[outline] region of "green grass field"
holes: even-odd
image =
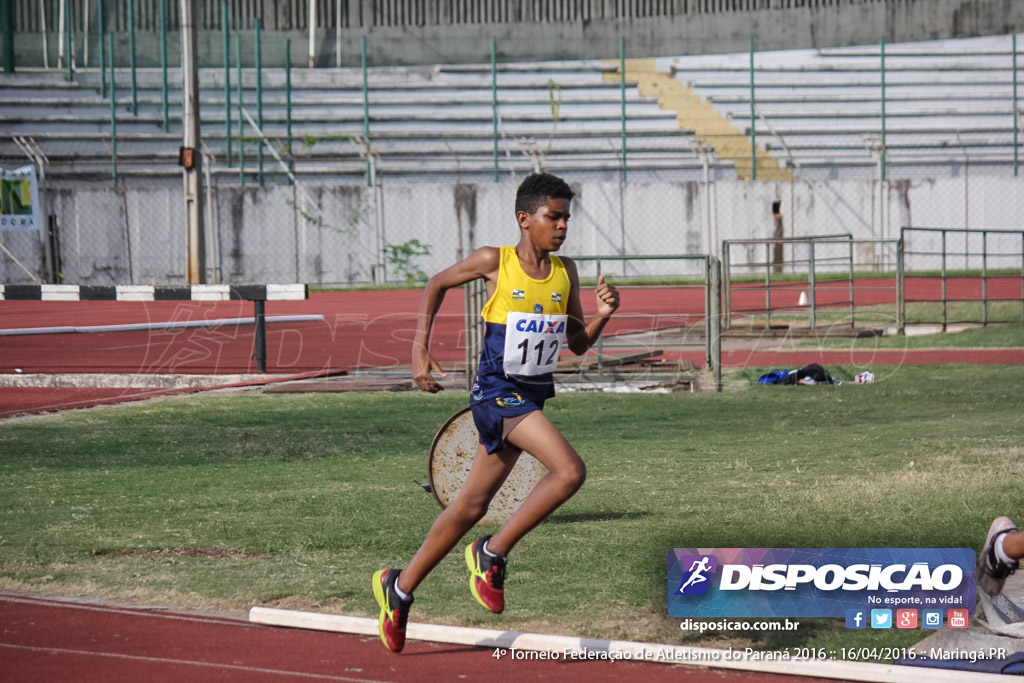
[[[988,303],[987,315],[981,302],[950,302],[946,308],[946,320],[947,324],[968,323],[997,323],[1020,324],[1024,319],[1024,312],[1020,302],[998,301]],[[856,327],[896,327],[898,320],[896,305],[859,306],[855,309],[853,319]],[[942,304],[930,302],[926,303],[908,303],[906,309],[906,323],[911,324],[941,324],[943,317]],[[849,306],[818,307],[815,311],[816,326],[837,325],[849,325],[851,319]],[[771,325],[785,324],[797,327],[808,327],[810,323],[809,310],[805,307],[800,310],[785,309],[772,313]],[[745,325],[763,326],[768,320],[766,315],[760,314],[735,319]]]
[[[525,539],[511,556],[506,614],[488,615],[470,598],[461,552],[450,555],[419,589],[412,619],[439,623],[663,642],[764,647],[910,645],[926,633],[848,631],[838,619],[804,619],[797,633],[690,635],[665,614],[666,551],[674,547],[979,547],[990,520],[1019,503],[1024,470],[1023,366],[926,366],[891,368],[876,384],[833,387],[768,387],[752,383],[765,368],[748,368],[728,376],[724,393],[653,395],[577,394],[551,401],[548,412],[588,462],[589,479],[577,496]],[[93,596],[194,609],[235,610],[258,604],[368,616],[376,615],[368,578],[377,568],[402,565],[416,549],[439,509],[413,480],[426,481],[426,452],[437,426],[466,402],[463,392],[433,396],[415,393],[199,395],[0,423],[0,588]]]
[[[1024,344],[1024,323],[1010,323],[1004,325],[967,329],[956,332],[914,335],[910,336],[894,335],[853,339],[845,339],[824,337],[817,340],[803,342],[802,346],[811,346],[825,349],[846,348],[857,350],[891,349],[961,349],[967,355],[971,349],[1000,348],[1021,348]]]

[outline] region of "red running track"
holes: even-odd
[[[268,325],[268,370],[277,376],[345,369],[408,367],[421,291],[417,290],[313,292],[307,301],[267,303],[267,316],[317,314],[324,316],[324,322]],[[194,328],[173,331],[0,336],[0,374],[23,373],[227,374],[256,372],[251,326],[208,329]],[[68,302],[0,301],[0,329],[206,320],[253,316],[251,302]],[[810,349],[797,352],[726,351],[723,356],[724,367],[763,366],[801,366],[811,362],[860,366],[944,363],[1016,364],[1024,362],[1024,353],[1021,349],[956,351],[851,351]],[[605,330],[608,336],[647,331],[702,321],[705,294],[700,286],[623,288],[621,309]],[[169,393],[161,390],[5,388],[0,393],[0,416],[108,403]],[[452,291],[446,298],[433,329],[431,349],[436,360],[448,365],[465,362],[464,301],[461,291]],[[892,280],[858,280],[855,291],[857,307],[895,302],[895,292]],[[763,311],[765,293],[752,283],[733,287],[733,310]],[[817,289],[818,306],[841,305],[849,300],[845,282],[822,282]],[[773,308],[796,307],[803,283],[786,283],[772,287]],[[989,297],[1020,297],[1020,278],[989,278]],[[941,285],[937,278],[908,279],[908,293],[922,300],[936,297]],[[951,279],[948,296],[968,300],[981,294],[980,279]],[[665,352],[667,358],[704,364],[703,349]],[[593,299],[584,293],[583,302],[586,314],[593,312]]]
[[[276,373],[294,373],[330,369],[387,368],[409,364],[421,293],[418,289],[362,292],[313,292],[305,302],[267,302],[266,315],[324,315],[325,322],[268,325],[268,371]],[[252,327],[224,326],[213,329],[189,328],[170,331],[0,336],[0,373],[97,372],[217,374],[255,372]],[[253,316],[251,302],[64,302],[0,301],[0,329],[210,320]],[[609,335],[675,325],[703,316],[703,289],[660,288],[623,291],[623,313],[606,328]],[[432,352],[442,362],[465,361],[464,302],[461,292],[450,292],[437,317],[432,335]],[[583,305],[588,314],[594,309],[589,299]]]
[[[549,681],[599,683],[638,679],[650,683],[720,680],[730,683],[779,683],[817,680],[746,672],[720,672],[662,664],[629,662],[494,659],[492,649],[410,641],[401,655],[387,652],[377,638],[268,627],[233,619],[0,593],[0,671],[5,683],[45,682],[74,680],[78,683],[106,683],[113,681],[177,682],[190,680],[237,682],[343,681],[348,683],[465,681],[484,680]]]
[[[267,303],[267,315],[321,314],[325,322],[268,325],[268,369],[274,373],[295,373],[331,369],[386,368],[408,365],[420,295],[420,290],[313,292],[307,301]],[[77,372],[178,373],[222,374],[255,372],[252,328],[247,326],[151,332],[9,336],[0,336],[0,373]],[[62,302],[0,301],[0,329],[59,326],[188,321],[253,316],[250,302]],[[621,310],[605,330],[608,335],[647,331],[703,320],[704,296],[702,287],[656,287],[623,289]],[[464,361],[464,302],[460,291],[449,293],[440,311],[432,337],[432,353],[445,363]],[[895,290],[892,280],[857,280],[854,302],[858,307],[895,302]],[[733,287],[732,311],[763,311],[765,293],[752,283]],[[819,283],[816,303],[822,306],[841,305],[849,301],[845,282]],[[935,300],[941,288],[938,278],[914,278],[907,281],[908,297],[918,300]],[[772,308],[796,307],[803,286],[800,282],[773,286]],[[951,299],[976,300],[981,294],[980,279],[951,279],[948,294]],[[1012,298],[1021,296],[1021,278],[989,278],[989,297]],[[593,301],[584,293],[584,312],[593,311]]]
[[[896,304],[896,284],[894,279],[876,278],[854,280],[854,307]],[[731,309],[733,313],[763,314],[766,307],[766,293],[763,283],[733,283]],[[905,281],[907,303],[942,301],[942,280],[936,277],[908,277]],[[815,283],[815,305],[824,307],[849,305],[850,299],[849,281],[830,280]],[[806,281],[774,282],[771,288],[771,305],[773,310],[784,308],[797,308],[801,292],[811,295]],[[950,301],[982,301],[983,285],[981,278],[969,277],[947,278],[946,298]],[[1008,277],[988,277],[985,294],[990,302],[997,300],[1021,300],[1022,280],[1020,276]]]

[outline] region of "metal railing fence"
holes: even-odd
[[[841,321],[829,323],[855,327],[858,322],[857,308],[892,303],[900,299],[899,279],[896,269],[899,263],[899,241],[892,239],[855,239],[850,233],[789,238],[726,240],[722,242],[723,298],[723,327],[730,330],[734,320],[764,316],[764,328],[772,327],[773,317],[781,313],[787,318],[806,315],[809,328],[816,329],[818,322],[818,312],[823,309],[847,311]],[[738,247],[746,248],[747,261],[734,258]],[[876,247],[892,248],[892,252],[878,257]],[[749,260],[751,253],[760,254],[762,246],[764,256]],[[893,285],[888,284],[888,278],[877,278],[879,274],[892,276]],[[742,295],[744,304],[733,303],[737,295]],[[752,275],[762,270],[764,274],[755,280]],[[869,258],[862,258],[862,252],[869,254]]]
[[[954,323],[989,325],[994,322],[1024,321],[1024,230],[996,230],[908,226],[901,229],[899,260],[900,291],[898,325],[902,332],[910,322],[938,324],[944,332]]]

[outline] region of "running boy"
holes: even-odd
[[[422,390],[434,393],[443,390],[432,373],[445,374],[428,352],[431,327],[447,290],[483,277],[489,298],[482,311],[485,324],[484,346],[471,395],[471,408],[481,441],[466,481],[456,500],[440,514],[406,569],[383,569],[373,575],[373,593],[380,607],[379,631],[382,642],[395,653],[404,648],[407,619],[416,587],[486,513],[488,506],[524,450],[536,457],[548,471],[497,535],[476,539],[465,550],[472,596],[484,607],[495,613],[503,612],[506,557],[520,539],[580,489],[587,473],[582,459],[542,411],[545,400],[554,396],[553,377],[563,339],[574,353],[581,355],[595,343],[611,315],[619,306],[619,292],[600,277],[596,289],[596,315],[584,324],[577,267],[571,260],[553,255],[565,242],[573,192],[562,179],[548,174],[532,174],[523,181],[516,195],[515,211],[521,238],[515,247],[484,247],[431,278],[424,289],[412,358],[414,380]]]

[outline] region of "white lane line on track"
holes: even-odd
[[[230,670],[251,673],[266,674],[350,683],[390,683],[371,679],[357,678],[274,669],[180,659],[144,656],[49,647],[30,646],[0,643],[1,648],[58,654],[91,656],[163,664],[170,664]]]
[[[92,604],[85,604],[71,600],[36,598],[6,595],[0,594],[0,602],[9,602],[59,608],[66,608],[89,611],[94,611],[140,617],[152,617],[164,619],[185,621],[208,624],[225,625],[247,628],[265,628],[251,622],[222,617],[204,617],[162,612],[163,608],[134,608],[128,607],[122,608]]]

